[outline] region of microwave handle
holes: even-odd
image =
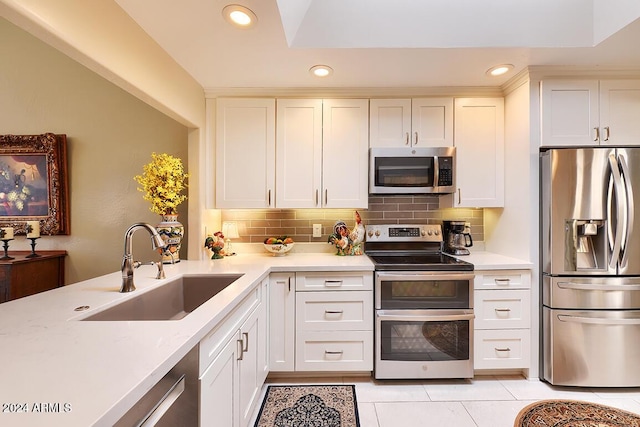
[[[434,178],[433,183],[434,187],[438,187],[440,186],[439,179],[439,172],[440,168],[439,167],[439,158],[438,156],[434,156]]]

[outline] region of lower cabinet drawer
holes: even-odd
[[[296,371],[371,371],[373,367],[373,331],[298,331],[296,338]]]
[[[371,291],[341,291],[339,292],[298,292],[296,296],[296,331],[371,330],[373,325],[373,296]]]
[[[475,329],[530,328],[531,324],[530,315],[530,290],[525,289],[521,290],[477,290],[474,294]]]
[[[529,368],[530,362],[530,329],[513,329],[509,330],[474,330],[474,369],[498,369],[521,368]]]

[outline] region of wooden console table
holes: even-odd
[[[36,251],[41,257],[27,258],[31,251],[10,251],[8,255],[15,258],[10,260],[0,260],[0,303],[31,295],[65,285],[64,284],[65,258],[68,252],[57,250],[46,251]],[[4,252],[0,252],[1,257]]]

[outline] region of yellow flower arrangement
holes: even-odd
[[[155,213],[161,215],[173,215],[177,214],[177,206],[188,197],[179,193],[187,187],[185,182],[189,175],[185,173],[181,159],[172,156],[165,153],[161,154],[152,153],[152,161],[143,167],[143,174],[133,177],[143,188],[138,187],[138,191],[145,192],[144,199],[151,202],[150,210]]]

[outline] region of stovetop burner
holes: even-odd
[[[398,271],[473,271],[475,267],[471,263],[455,258],[442,252],[442,233],[440,225],[375,225],[366,227],[366,233],[365,252],[375,264],[375,270]]]

